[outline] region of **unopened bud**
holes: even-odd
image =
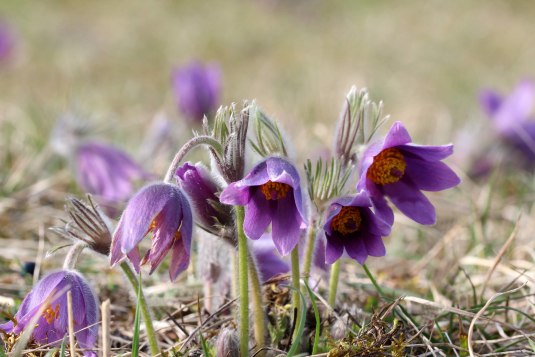
[[[216,341],[216,357],[232,357],[239,356],[239,341],[235,330],[227,329],[223,329],[219,335]]]

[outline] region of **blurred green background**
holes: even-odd
[[[32,117],[33,141],[44,143],[48,136],[47,132],[58,115],[75,106],[94,119],[113,125],[104,135],[132,149],[141,140],[144,130],[155,113],[163,109],[172,117],[178,118],[170,87],[170,73],[173,67],[183,65],[193,59],[219,63],[223,76],[223,104],[253,98],[295,138],[297,151],[304,157],[311,148],[310,142],[330,146],[333,128],[345,95],[352,84],[369,88],[373,99],[384,99],[386,113],[392,114],[393,119],[403,121],[421,142],[450,141],[455,130],[464,123],[481,116],[477,101],[477,91],[485,85],[507,91],[520,79],[535,75],[535,41],[534,33],[535,3],[527,1],[321,1],[317,0],[271,1],[266,0],[217,2],[185,1],[52,1],[42,2],[18,0],[0,2],[0,16],[9,22],[17,33],[18,41],[14,58],[0,70],[0,124],[5,133],[7,124],[18,126],[27,117]]]

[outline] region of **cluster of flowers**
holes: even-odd
[[[93,237],[93,241],[79,238],[85,235],[69,227],[63,231],[68,236],[80,239],[96,251],[109,256],[112,266],[128,259],[137,273],[145,263],[150,265],[150,273],[154,272],[170,251],[169,276],[172,281],[189,266],[194,224],[235,246],[239,239],[241,223],[246,236],[252,240],[272,241],[272,245],[260,244],[253,252],[264,280],[289,269],[279,256],[274,255],[273,245],[281,257],[295,250],[306,228],[314,230],[318,215],[323,215],[323,232],[326,242],[323,254],[325,263],[332,264],[345,254],[363,265],[368,256],[385,256],[386,250],[382,238],[390,234],[395,215],[386,198],[408,217],[421,224],[434,224],[436,220],[435,208],[421,191],[439,191],[459,185],[460,179],[442,160],[452,154],[453,145],[427,146],[414,144],[405,127],[399,122],[395,122],[384,138],[371,144],[360,156],[354,151],[357,144],[369,144],[355,141],[361,122],[342,122],[338,130],[354,130],[353,141],[340,145],[346,150],[338,150],[333,161],[341,162],[342,171],[357,178],[353,186],[342,183],[336,192],[348,194],[331,195],[325,207],[311,215],[309,203],[316,199],[309,186],[307,198],[298,170],[287,156],[286,144],[275,123],[270,121],[253,105],[245,105],[243,111],[237,112],[234,107],[220,109],[216,115],[214,129],[210,131],[207,120],[204,126],[205,136],[196,136],[183,146],[173,161],[163,182],[149,183],[130,198],[112,235],[97,209],[79,216],[95,215],[91,221],[100,221],[99,229],[84,229],[83,223],[73,217],[82,231]],[[39,343],[61,341],[67,332],[66,327],[65,294],[55,297],[61,291],[70,290],[73,294],[75,329],[79,345],[84,348],[92,348],[96,342],[97,299],[81,276],[69,268],[46,276],[25,299],[13,321],[0,326],[3,333],[18,334],[27,326],[34,326],[33,338]],[[133,191],[133,180],[152,178],[121,152],[95,144],[79,147],[77,165],[83,187],[110,201],[122,200]],[[248,138],[248,122],[250,117],[259,118],[276,130],[256,132],[266,141],[271,140],[271,150],[266,150],[259,141],[253,145],[263,157],[248,174],[244,174],[246,145]],[[200,163],[180,163],[185,154],[196,145],[205,145],[209,150],[213,164],[211,170]],[[238,222],[231,206],[244,206],[244,222]],[[140,242],[147,236],[151,236],[150,247],[146,252],[140,252]],[[262,121],[254,122],[262,129]],[[356,96],[356,89],[349,93]]]

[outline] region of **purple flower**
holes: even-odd
[[[0,19],[0,61],[7,60],[10,56],[12,52],[15,43],[15,39],[13,34],[8,24]]]
[[[250,244],[251,252],[254,257],[263,283],[267,281],[276,275],[288,273],[290,268],[287,262],[283,260],[281,256],[276,251],[270,233],[264,233],[260,239],[254,241]]]
[[[232,214],[229,206],[221,204],[216,194],[222,190],[211,176],[207,169],[200,163],[193,165],[188,162],[181,166],[176,173],[177,180],[180,186],[188,195],[192,202],[194,209],[197,223],[206,230],[211,232],[219,226],[229,226],[233,224]]]
[[[179,187],[171,184],[155,183],[144,187],[131,199],[123,213],[113,236],[111,250],[111,265],[115,264],[126,257],[131,261],[136,271],[140,272],[140,265],[150,262],[151,267],[150,274],[158,267],[170,249],[172,253],[169,270],[171,280],[175,280],[179,273],[186,269],[189,264],[193,220],[190,205],[186,196]],[[138,244],[148,233],[152,234],[152,240],[151,247],[141,260]]]
[[[486,90],[481,93],[480,98],[481,107],[490,118],[496,131],[504,141],[507,144],[519,151],[531,162],[535,161],[535,83],[526,80],[519,83],[510,95],[504,98],[492,90]]]
[[[374,144],[366,150],[360,163],[359,171],[361,176],[356,190],[366,190],[371,199],[376,213],[391,226],[394,220],[393,212],[385,200],[385,195],[404,214],[420,224],[434,224],[436,220],[435,208],[421,191],[439,191],[456,186],[460,183],[459,177],[445,164],[441,160],[453,154],[453,145],[434,146],[414,145],[410,136],[405,128],[400,122],[395,122],[382,142]]]
[[[68,317],[67,292],[70,291],[72,296],[72,309],[74,324],[75,337],[80,348],[87,349],[94,348],[98,337],[98,325],[99,317],[97,297],[85,279],[78,272],[67,270],[60,270],[49,274],[42,278],[24,299],[13,320],[0,325],[0,329],[6,333],[18,335],[27,327],[33,323],[35,327],[32,333],[33,339],[39,344],[48,344],[59,345],[68,333]],[[84,351],[85,356],[97,356],[96,351]]]
[[[272,236],[274,244],[281,255],[286,255],[297,245],[300,235],[300,228],[306,224],[306,218],[302,198],[299,175],[295,167],[284,159],[276,157],[270,157],[255,166],[251,172],[242,180],[232,183],[221,193],[220,201],[225,204],[245,206],[245,212],[244,229],[247,236],[254,240],[259,239],[268,227],[272,222]]]
[[[220,92],[220,72],[218,66],[214,65],[209,65],[203,66],[201,63],[193,62],[188,65],[174,70],[172,74],[172,84],[178,107],[190,124],[201,123],[204,116],[209,114],[215,110],[219,100]]]
[[[368,256],[384,256],[386,252],[382,237],[386,236],[390,233],[391,227],[375,215],[370,208],[372,204],[366,192],[362,191],[354,197],[344,197],[336,199],[328,208],[326,221],[323,227],[326,240],[325,262],[330,265],[340,258],[345,251],[349,257],[356,260],[363,265]]]
[[[138,180],[146,180],[151,178],[151,175],[146,172],[137,164],[124,152],[110,145],[94,142],[86,142],[78,146],[75,154],[76,176],[79,184],[85,192],[93,194],[109,215],[114,217],[117,205],[127,201],[134,192],[134,183]]]

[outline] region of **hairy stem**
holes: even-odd
[[[340,260],[337,260],[336,262],[332,264],[331,269],[330,280],[329,289],[328,302],[330,306],[334,308],[336,301],[336,297],[339,279],[340,265]]]
[[[244,217],[244,207],[240,206],[236,206],[236,218],[238,242],[239,287],[240,296],[239,299],[240,324],[239,322],[240,349],[240,357],[248,357],[249,327],[249,304],[248,273],[248,255],[247,239],[245,235],[243,227]]]
[[[262,288],[256,264],[253,258],[249,254],[249,276],[251,283],[251,289],[253,308],[253,326],[255,339],[257,348],[265,347],[265,327],[264,310],[262,298]]]
[[[299,259],[298,246],[297,244],[293,250],[292,249],[291,256],[291,265],[292,285],[293,289],[292,294],[292,309],[294,310],[300,308],[300,296],[299,292],[300,288],[300,274]]]
[[[75,266],[80,255],[83,250],[83,249],[87,247],[86,243],[79,242],[71,246],[65,258],[63,266],[63,269],[68,270],[74,269]]]
[[[308,230],[306,246],[305,253],[305,257],[303,269],[303,274],[306,279],[309,277],[311,269],[314,250],[316,239],[316,231],[315,222],[313,219],[310,223]]]
[[[148,304],[141,288],[140,290],[136,275],[130,266],[126,261],[120,263],[121,270],[122,269],[131,285],[136,295],[139,289],[140,295],[139,299],[141,311],[145,324],[148,338],[150,351],[152,355],[156,355],[160,354],[160,350],[158,342],[152,322],[152,318]]]
[[[164,183],[171,183],[172,180],[182,160],[188,152],[196,146],[204,144],[209,145],[217,151],[215,152],[221,153],[223,149],[222,148],[220,143],[216,140],[210,136],[195,136],[182,146],[180,150],[178,151],[169,167],[164,179]]]

